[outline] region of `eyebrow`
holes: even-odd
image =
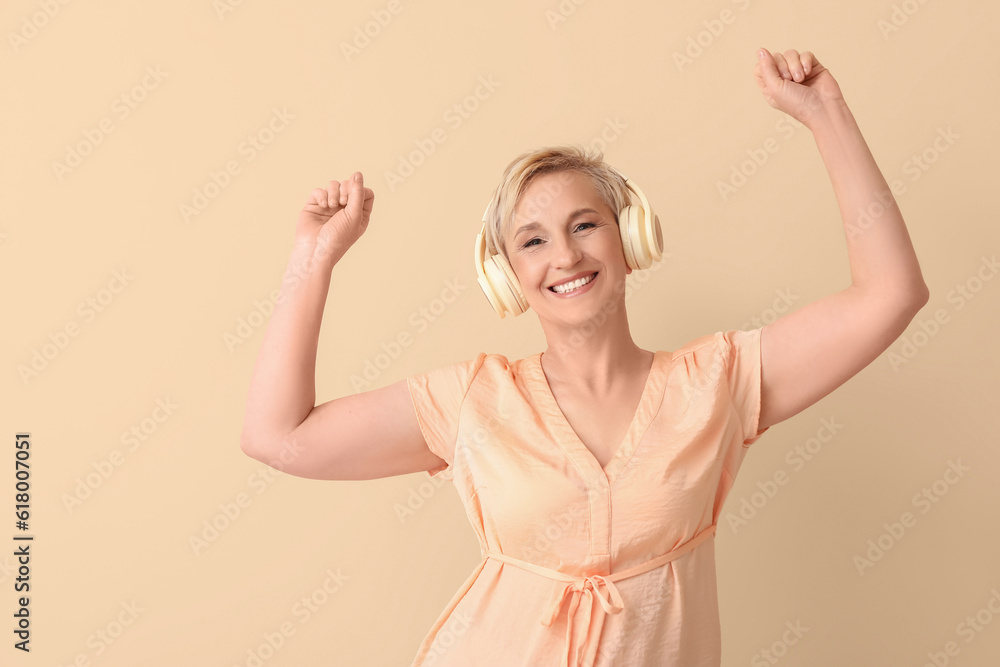
[[[593,208],[581,208],[571,213],[567,218],[567,222],[571,222],[578,217],[588,213],[600,213]],[[513,238],[516,238],[521,232],[542,228],[542,225],[538,221],[533,221],[520,227],[516,230]]]

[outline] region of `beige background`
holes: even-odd
[[[526,149],[569,142],[598,143],[608,161],[639,182],[662,218],[670,258],[655,270],[633,275],[629,306],[633,337],[643,348],[671,350],[704,333],[755,326],[847,286],[850,278],[843,227],[827,175],[810,133],[765,104],[751,76],[756,48],[812,50],[837,79],[887,180],[906,188],[898,198],[932,295],[928,304],[888,352],[821,402],[773,428],[750,451],[723,514],[737,517],[744,502],[761,505],[744,526],[720,525],[717,548],[724,665],[767,664],[763,650],[773,650],[783,665],[920,665],[955,642],[948,664],[981,667],[1000,657],[1000,594],[997,463],[999,281],[987,260],[997,255],[997,4],[984,1],[660,2],[340,3],[193,2],[101,3],[11,0],[1,9],[3,102],[0,222],[5,324],[2,433],[8,444],[0,492],[13,546],[13,439],[19,429],[32,434],[32,653],[12,649],[13,556],[0,557],[5,664],[182,665],[281,665],[408,665],[424,635],[481,556],[454,488],[422,473],[365,482],[323,482],[279,475],[241,453],[238,442],[249,379],[264,330],[264,315],[288,258],[296,216],[310,190],[361,169],[377,197],[369,230],[335,269],[319,346],[318,401],[353,393],[368,362],[380,365],[367,389],[488,351],[519,359],[545,347],[534,315],[499,321],[476,285],[471,252],[482,211],[507,161]],[[437,128],[445,139],[399,184],[386,177]],[[862,571],[856,563],[880,537],[891,549]],[[798,468],[788,454],[821,438],[829,441]],[[724,199],[717,186],[742,167],[752,175]],[[906,511],[916,520],[897,541],[882,533]],[[349,58],[342,49],[367,28],[376,36]],[[766,145],[777,148],[759,168],[742,164]],[[788,476],[771,498],[759,490],[782,471]],[[21,377],[36,351],[46,361],[40,373]],[[391,360],[385,351],[402,333],[412,337]],[[809,630],[792,645],[785,630],[798,622]],[[945,476],[950,460],[969,469],[960,477]],[[196,191],[212,196],[194,215]],[[248,151],[247,135],[260,136],[261,150]],[[843,425],[829,439],[823,419]],[[448,109],[466,103],[464,119]]]

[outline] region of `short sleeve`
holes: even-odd
[[[468,391],[486,357],[486,353],[479,353],[476,358],[442,367],[405,378],[420,428],[429,449],[445,461],[446,465],[427,471],[433,477],[440,475],[442,479],[453,480],[454,452],[458,434],[461,409]]]
[[[754,443],[769,427],[758,430],[761,402],[761,367],[760,344],[763,327],[749,331],[732,330],[715,334],[718,341],[724,364],[732,402],[741,424],[744,436],[743,445],[747,446]]]

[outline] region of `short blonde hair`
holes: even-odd
[[[518,156],[507,166],[488,206],[485,218],[486,226],[486,250],[489,255],[502,253],[505,258],[509,258],[505,243],[506,235],[513,223],[514,210],[522,195],[535,177],[547,173],[574,170],[589,176],[602,200],[611,209],[617,224],[619,211],[631,204],[631,193],[620,174],[604,161],[602,152],[595,149],[589,150],[579,145],[546,147],[526,152]]]

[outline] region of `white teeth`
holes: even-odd
[[[572,282],[554,286],[550,288],[558,293],[564,293],[578,288],[592,281],[596,274],[592,274],[592,275]]]

